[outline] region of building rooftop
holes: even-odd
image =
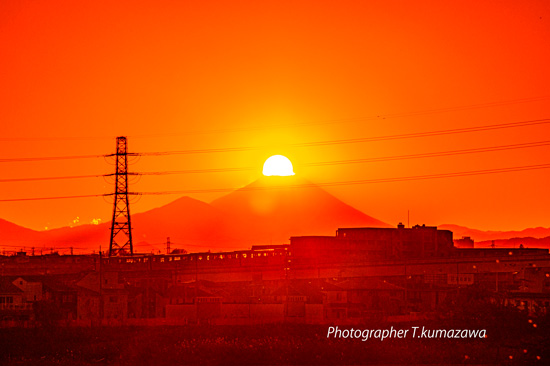
[[[2,279],[1,281],[0,279],[0,294],[19,294],[23,292],[23,290],[22,290],[13,284],[13,283],[6,279]]]

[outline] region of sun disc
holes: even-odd
[[[280,155],[275,155],[268,158],[265,162],[263,166],[263,176],[291,176],[295,175],[291,161],[287,157]]]

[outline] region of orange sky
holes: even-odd
[[[114,136],[127,134],[132,152],[258,146],[256,151],[145,157],[131,167],[135,171],[155,171],[258,166],[256,171],[142,177],[132,190],[152,191],[240,187],[259,177],[264,159],[274,154],[284,154],[294,162],[296,174],[318,183],[422,175],[549,163],[549,146],[479,154],[361,164],[348,164],[310,168],[299,166],[305,163],[434,152],[549,140],[550,125],[401,140],[309,147],[281,146],[288,144],[408,133],[550,118],[550,3],[546,1],[330,1],[49,1],[0,1],[0,109],[1,115],[0,158],[103,154],[114,152]],[[407,182],[330,187],[326,190],[370,215],[392,224],[406,220],[407,210],[411,209],[411,223],[441,224],[452,223],[483,229],[519,229],[550,224],[550,169],[515,173]],[[83,199],[0,203],[0,217],[30,228],[41,229],[68,225],[78,216],[83,224],[97,217],[108,221],[112,207],[100,197]],[[0,199],[8,198],[111,193],[112,185],[101,178],[60,181],[1,183]],[[101,159],[2,164],[0,179],[110,173],[114,168]],[[131,207],[135,213],[170,202],[178,196],[143,197]],[[208,202],[222,194],[211,193],[191,196]],[[458,108],[496,102],[492,107]],[[539,96],[543,99],[518,102]],[[433,111],[416,116],[416,111]],[[432,110],[452,108],[445,112]]]

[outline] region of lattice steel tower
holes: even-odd
[[[109,256],[133,255],[133,249],[131,223],[128,196],[128,165],[127,138],[123,136],[117,138],[116,154],[114,155],[116,160],[115,186],[114,203],[109,250]]]

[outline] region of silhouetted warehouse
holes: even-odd
[[[293,260],[299,263],[311,263],[315,260],[319,263],[344,262],[363,262],[404,259],[443,257],[452,255],[454,249],[452,232],[447,230],[439,230],[435,227],[421,226],[417,225],[411,228],[406,228],[401,224],[396,228],[342,228],[338,229],[335,236],[312,236],[290,237],[290,249]]]

